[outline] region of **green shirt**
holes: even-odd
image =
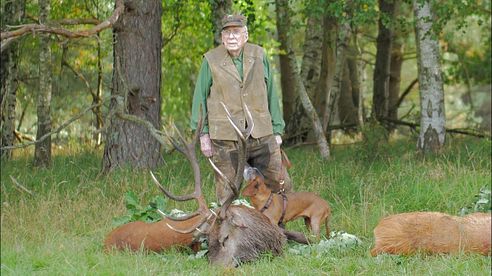
[[[207,106],[206,102],[213,82],[212,75],[207,59],[203,58],[202,64],[198,76],[194,92],[192,107],[191,126],[192,130],[196,130],[198,121],[200,105],[202,108],[203,117],[207,112]],[[263,59],[265,81],[266,85],[269,110],[271,115],[274,134],[283,134],[285,124],[283,120],[278,97],[275,90],[272,73],[270,69],[270,65],[267,57],[265,55]],[[236,67],[241,78],[243,78],[243,55],[241,51],[240,57],[232,58],[232,60]],[[208,123],[205,119],[202,133],[208,133]]]

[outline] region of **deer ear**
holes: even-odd
[[[247,228],[244,218],[238,214],[234,213],[236,212],[231,212],[230,215],[229,222],[233,225],[240,228]]]

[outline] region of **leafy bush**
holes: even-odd
[[[125,205],[127,209],[127,214],[123,216],[119,217],[113,218],[113,225],[118,226],[130,222],[134,221],[155,222],[161,220],[161,216],[157,210],[164,210],[166,205],[165,198],[161,195],[155,196],[149,203],[145,208],[139,202],[137,197],[133,191],[129,191],[124,194]]]
[[[468,214],[476,212],[488,212],[492,211],[491,194],[491,190],[484,187],[482,188],[481,188],[479,193],[474,196],[475,197],[475,201],[471,204],[468,206],[461,208],[460,213],[461,216]]]

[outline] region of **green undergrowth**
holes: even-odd
[[[355,246],[320,251],[320,247],[300,248],[295,244],[289,243],[281,257],[272,257],[266,253],[259,261],[233,269],[225,269],[208,265],[206,258],[196,258],[188,252],[169,251],[161,254],[152,254],[123,252],[106,254],[102,251],[102,243],[106,234],[119,224],[138,219],[149,221],[157,218],[152,208],[158,206],[166,212],[176,209],[192,211],[197,207],[196,202],[176,202],[168,200],[153,183],[148,171],[122,169],[107,175],[99,174],[102,152],[95,150],[78,149],[67,153],[54,155],[52,169],[38,169],[31,166],[31,156],[21,155],[9,161],[1,160],[1,275],[233,275],[266,275],[270,274],[289,275],[354,275],[420,275],[424,274],[447,275],[490,275],[491,258],[470,254],[428,256],[418,255],[409,257],[389,256],[370,257],[369,252],[373,242],[372,231],[381,218],[390,214],[414,211],[437,211],[457,215],[478,211],[490,211],[491,167],[491,142],[486,140],[449,137],[446,147],[440,155],[422,156],[415,149],[415,141],[397,140],[374,148],[370,143],[332,147],[332,160],[322,161],[315,147],[286,148],[293,165],[290,171],[295,190],[316,192],[330,203],[332,209],[331,230],[347,232],[358,237],[361,241]],[[165,156],[165,163],[153,172],[161,183],[177,195],[193,192],[193,177],[189,164],[181,154],[173,153]],[[203,192],[209,203],[215,201],[213,175],[205,159],[200,159]],[[287,229],[306,231],[302,221],[287,223]],[[133,207],[127,205],[129,194],[133,201]]]

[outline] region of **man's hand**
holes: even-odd
[[[282,144],[282,139],[280,135],[276,135],[274,136],[276,141],[279,146]]]
[[[212,145],[211,140],[209,134],[202,134],[200,137],[200,148],[202,152],[205,157],[210,158],[213,154]]]

